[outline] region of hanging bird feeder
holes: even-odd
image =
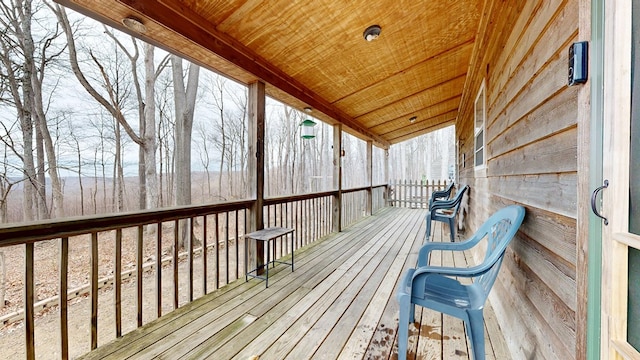
[[[306,119],[299,124],[300,128],[301,126],[301,138],[304,139],[311,139],[315,138],[315,134],[314,127],[315,127],[317,123],[310,119]]]

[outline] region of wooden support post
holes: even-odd
[[[61,352],[60,358],[64,360],[69,359],[69,347],[68,324],[68,267],[69,263],[68,259],[69,247],[69,237],[64,237],[60,239],[60,250],[59,254],[60,264],[59,266],[60,276],[59,282],[60,286],[59,304],[60,312],[60,330]],[[3,302],[5,298],[0,298]]]
[[[336,124],[333,128],[333,187],[337,192],[333,200],[333,232],[340,232],[342,229],[342,206],[341,202],[342,198],[342,168],[341,164],[342,146],[342,124]]]
[[[385,149],[384,150],[384,157],[383,161],[384,165],[384,183],[386,184],[385,197],[384,195],[385,201],[385,207],[390,205],[390,199],[389,199],[391,191],[390,192],[390,188],[389,164],[389,149],[387,148]]]
[[[34,300],[35,296],[34,263],[34,243],[27,243],[25,246],[25,297],[24,304],[25,308],[24,312],[25,316],[25,326],[24,326],[26,334],[26,357],[28,360],[35,359],[35,340],[34,336],[35,332],[35,323]]]
[[[249,232],[263,229],[264,225],[263,216],[264,184],[264,148],[265,126],[265,84],[261,82],[250,83],[248,88],[249,122],[248,126],[249,130],[248,182],[250,187],[249,196],[256,200],[250,210],[249,223]],[[261,242],[250,242],[248,249],[248,258],[249,270],[251,270],[253,263],[255,268],[259,268],[258,274],[262,274],[262,267],[265,261],[264,256],[264,244]]]
[[[98,343],[98,290],[99,292],[98,283],[98,234],[94,231],[91,235],[90,276],[90,295],[91,299],[90,310],[90,329],[91,341],[90,350],[96,350]],[[141,327],[141,315],[138,315],[139,320],[138,327]],[[137,268],[141,270],[141,260],[137,264]],[[141,275],[137,279],[138,284],[142,282]],[[141,314],[141,306],[138,307],[139,314]],[[138,274],[142,274],[140,270]],[[139,237],[138,241],[141,241]]]
[[[373,174],[373,141],[367,141],[366,156],[366,161],[367,183],[368,189],[367,188],[366,210],[366,214],[371,216],[372,212],[372,196]]]

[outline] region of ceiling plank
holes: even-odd
[[[429,119],[447,113],[454,111],[458,112],[458,107],[461,96],[461,94],[456,94],[450,98],[416,112],[417,122],[425,119]],[[385,134],[393,130],[399,130],[407,126],[409,119],[405,117],[386,121],[371,128],[377,133]]]
[[[418,112],[431,106],[454,94],[460,94],[465,82],[465,73],[459,76],[401,99],[395,102],[376,109],[355,119],[370,129],[391,119],[405,118],[408,119],[412,116],[417,116]]]
[[[350,109],[350,115],[356,118],[368,112],[375,103],[378,107],[395,102],[403,98],[405,93],[416,93],[466,73],[468,69],[468,63],[473,47],[473,40],[465,43],[435,57],[424,61],[398,74],[383,81],[376,83],[334,103],[338,107],[345,109]]]

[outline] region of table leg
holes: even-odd
[[[269,274],[268,275],[269,271],[270,253],[269,244],[270,240],[268,240],[267,243],[267,253],[266,272],[266,280],[265,278],[266,286],[264,287],[268,288]]]
[[[244,255],[245,259],[244,263],[245,271],[245,282],[248,282],[248,255],[247,253],[248,247],[247,243],[249,240],[250,239],[245,237],[244,246]]]
[[[295,234],[291,233],[291,259],[292,273],[294,270],[294,250],[293,246],[294,240],[294,235]]]

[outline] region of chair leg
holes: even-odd
[[[431,213],[428,213],[426,217],[426,241],[429,241],[430,236],[431,232],[431,221],[432,223],[431,217]]]
[[[455,216],[454,218],[450,218],[448,219],[450,231],[450,238],[451,242],[454,242],[455,240]]]
[[[415,311],[416,305],[414,304],[410,304],[409,322],[411,322],[415,323]]]
[[[414,312],[409,309],[414,306],[410,301],[410,299],[408,296],[404,296],[399,299],[399,316],[398,339],[398,360],[406,360],[407,351],[408,345],[408,338],[409,329],[410,313]]]
[[[484,326],[484,322],[482,310],[471,310],[473,311],[468,311],[469,323],[467,327],[469,334],[468,334],[471,344],[472,351],[474,360],[485,360]]]

